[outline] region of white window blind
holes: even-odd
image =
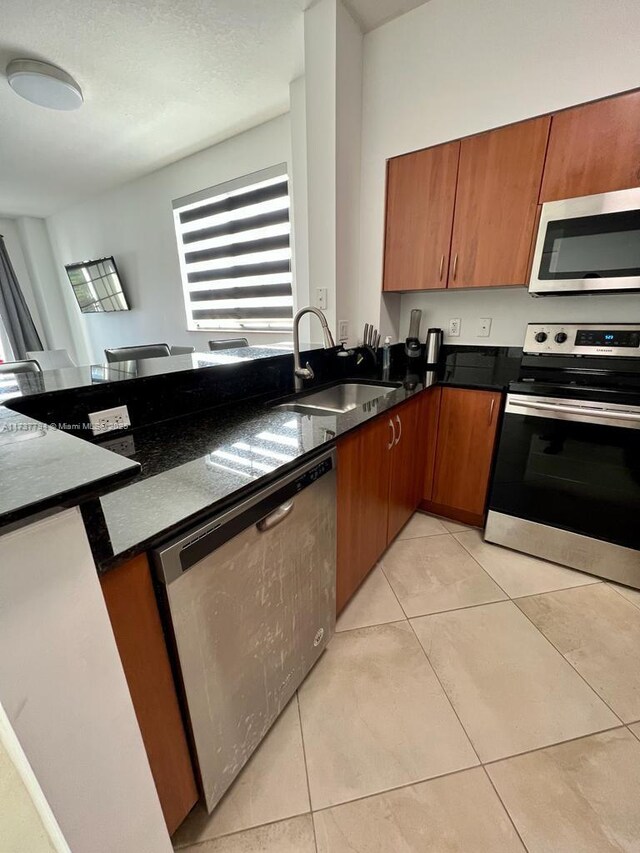
[[[289,184],[285,164],[173,201],[174,218],[188,326],[192,330],[247,331],[288,331],[292,328],[293,306],[291,261]]]

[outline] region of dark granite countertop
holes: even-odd
[[[5,527],[55,507],[73,505],[90,496],[99,493],[139,473],[139,463],[114,454],[99,446],[91,444],[64,432],[0,406],[0,524]]]
[[[275,401],[255,401],[149,427],[133,432],[128,446],[121,448],[142,464],[142,473],[138,479],[86,505],[83,509],[99,570],[104,571],[131,557],[184,526],[224,509],[249,493],[283,475],[335,439],[423,390],[421,383],[409,388],[399,383],[390,393],[344,414],[327,416],[311,416],[274,408]]]
[[[28,399],[45,399],[59,392],[110,386],[129,380],[183,373],[281,355],[290,355],[291,347],[287,343],[265,347],[250,347],[113,364],[66,368],[33,374],[0,375],[0,528],[4,529],[55,507],[71,506],[136,476],[140,470],[139,462],[110,451],[108,446],[94,444],[14,410],[11,405],[20,406]]]
[[[51,393],[68,389],[85,389],[90,387],[197,370],[208,367],[234,364],[282,355],[292,355],[291,345],[281,343],[268,346],[255,346],[230,349],[214,352],[203,352],[126,362],[70,367],[30,374],[2,375],[0,383],[0,404],[6,404],[15,399]],[[302,344],[303,349],[313,349],[321,346],[317,344]]]
[[[443,345],[437,373],[438,384],[461,388],[506,391],[510,381],[518,379],[522,349],[515,347],[486,347],[466,345]]]
[[[3,487],[0,491],[0,527],[51,508],[81,503],[98,568],[105,571],[189,524],[197,522],[287,472],[328,443],[424,389],[414,380],[403,384],[404,358],[399,344],[393,359],[397,387],[385,396],[342,415],[311,416],[274,408],[273,401],[283,393],[281,380],[272,381],[284,371],[290,381],[290,350],[286,347],[254,347],[148,360],[124,365],[87,367],[45,372],[39,376],[22,378],[14,403],[27,412],[20,415],[7,406],[0,406],[0,467]],[[257,375],[272,376],[261,397],[256,383],[243,402],[241,386],[233,394],[176,418],[175,409],[165,422],[152,422],[154,412],[131,431],[94,443],[58,429],[53,429],[28,416],[31,403],[44,421],[49,403],[60,399],[65,413],[69,395],[84,394],[94,402],[97,394],[111,394],[126,379],[138,380],[138,394],[148,394],[152,382],[155,396],[164,376],[171,376],[175,388],[183,388],[184,376],[213,377],[222,369],[219,380],[197,378],[197,395],[207,383],[233,382],[232,366],[256,376],[250,361],[264,359],[265,368]],[[444,346],[438,376],[441,384],[472,388],[504,389],[510,380],[516,378],[521,351],[512,348]],[[317,383],[338,381],[352,375],[357,381],[381,375],[369,359],[334,359],[329,370],[317,350],[309,353],[311,360],[320,359]],[[144,407],[144,396],[134,409],[138,415]],[[363,362],[356,375],[348,372]],[[148,397],[148,403],[167,405]],[[333,375],[338,362],[341,373]]]

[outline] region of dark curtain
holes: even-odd
[[[16,360],[26,359],[27,350],[42,350],[43,346],[26,303],[5,246],[4,238],[0,235],[0,315]]]

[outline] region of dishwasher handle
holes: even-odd
[[[256,523],[256,527],[259,532],[265,532],[272,529],[286,519],[292,511],[294,507],[295,501],[292,499],[283,504],[263,519]]]
[[[179,580],[184,573],[233,538],[251,528],[261,533],[273,528],[289,516],[300,493],[326,475],[335,476],[337,454],[335,448],[330,448],[262,489],[234,506],[213,516],[210,520],[187,533],[176,536],[168,542],[153,549],[152,556],[160,583],[167,585]]]

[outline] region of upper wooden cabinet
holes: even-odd
[[[532,241],[550,123],[550,117],[542,117],[464,139],[461,145],[448,287],[464,287],[502,285],[523,285],[527,282],[529,257]]]
[[[640,91],[569,109],[553,116],[548,151],[540,200],[543,202],[620,190],[640,186]]]
[[[387,198],[383,290],[400,291],[527,284],[539,202],[589,195],[640,186],[640,90],[516,124],[389,160],[387,167]]]
[[[458,141],[389,160],[387,179],[387,206],[383,287],[385,291],[421,290],[446,287],[460,143]]]

